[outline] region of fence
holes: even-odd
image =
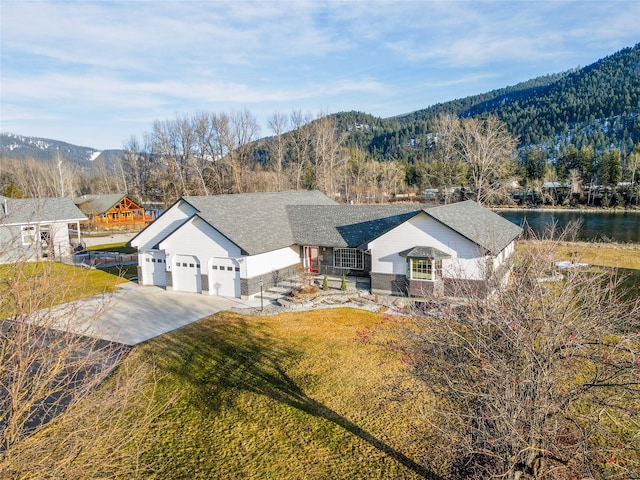
[[[91,252],[76,253],[72,255],[72,263],[75,265],[84,265],[98,268],[103,267],[137,264],[138,260],[138,254],[127,254],[112,252],[91,251]]]

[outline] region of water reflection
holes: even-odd
[[[581,226],[576,239],[586,241],[611,241],[627,243],[640,243],[640,212],[595,212],[565,211],[531,211],[527,210],[517,211],[511,210],[507,211],[497,211],[501,216],[520,226],[525,222],[539,235],[556,222],[561,229],[572,222],[579,221]]]

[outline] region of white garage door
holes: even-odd
[[[240,267],[237,260],[229,258],[213,258],[209,263],[209,286],[210,294],[214,295],[240,298]]]
[[[164,252],[146,252],[140,255],[140,260],[142,272],[142,276],[141,283],[144,285],[166,286],[166,263]]]
[[[198,257],[186,255],[176,255],[173,261],[173,290],[197,293],[202,293],[201,284],[201,266]]]

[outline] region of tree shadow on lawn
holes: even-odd
[[[248,323],[238,316],[226,319],[212,318],[193,323],[171,334],[158,338],[154,345],[159,347],[159,364],[163,354],[170,353],[173,357],[166,367],[181,379],[190,383],[199,398],[193,399],[209,410],[216,411],[224,405],[231,405],[242,390],[261,395],[290,406],[308,414],[331,422],[363,440],[420,476],[435,480],[440,478],[426,468],[374,436],[340,414],[308,396],[286,372],[286,366],[294,363],[303,355],[283,341],[270,335],[264,325]]]

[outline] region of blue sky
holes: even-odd
[[[140,137],[151,130],[153,122],[201,112],[227,112],[248,109],[262,125],[261,136],[269,135],[266,120],[276,112],[288,114],[297,109],[310,114],[356,110],[386,117],[417,110],[438,103],[515,84],[534,77],[586,65],[640,41],[640,0],[562,1],[430,1],[236,1],[196,0],[180,1],[32,1],[0,0],[1,35],[0,108],[0,131],[56,139],[100,149],[119,148],[133,135]]]

